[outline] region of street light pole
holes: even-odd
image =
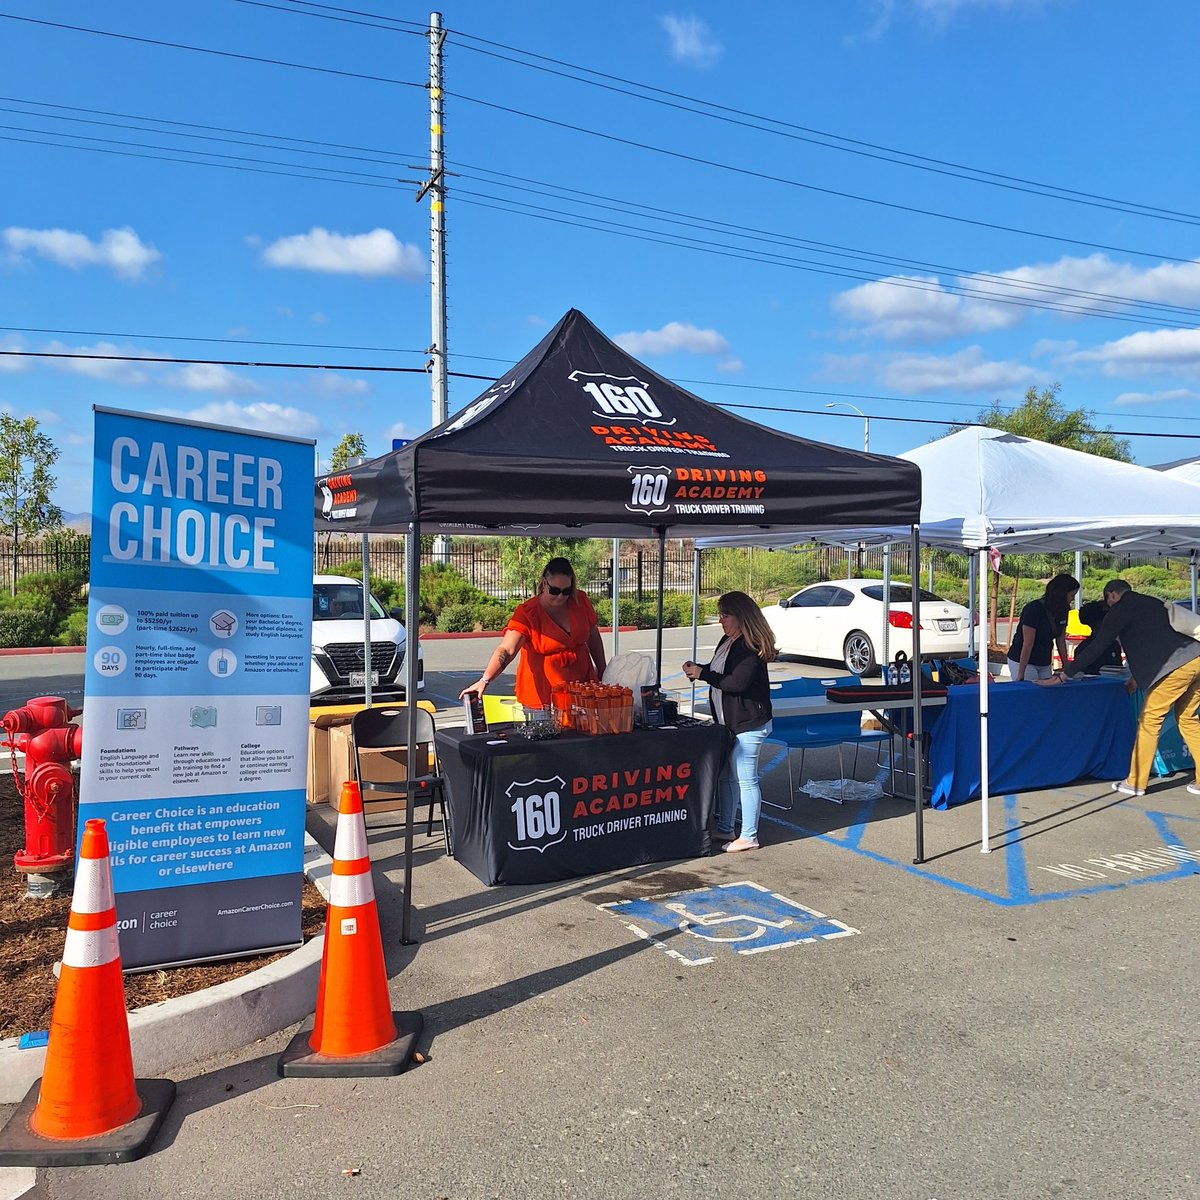
[[[856,406],[847,402],[828,402],[823,406],[828,409],[840,406],[849,408],[863,418],[864,426],[864,453],[869,453],[869,418]],[[864,565],[864,548],[860,542],[857,553],[857,568],[859,577],[863,577]]]
[[[864,452],[869,454],[869,417],[856,406],[847,402],[829,402],[824,405],[826,409],[840,406],[849,408],[863,419],[864,423]]]

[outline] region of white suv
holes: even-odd
[[[365,683],[363,592],[361,583],[349,577],[317,574],[314,578],[312,644],[310,688],[312,699],[324,703],[352,702],[363,698]],[[406,674],[405,661],[406,635],[399,608],[387,613],[375,597],[371,596],[371,647],[372,699],[400,699],[405,695]],[[418,690],[424,690],[422,650],[418,640]]]

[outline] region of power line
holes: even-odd
[[[143,125],[130,124],[126,121],[107,121],[94,118],[31,111],[0,104],[0,111],[31,118],[98,126],[104,128],[128,130],[139,133],[217,142],[226,144],[280,150],[288,153],[314,155],[387,165],[387,158],[413,158],[415,154],[402,155],[397,152],[378,151],[373,154],[350,154],[329,150],[312,149],[302,146],[293,147],[274,143],[277,135],[263,134],[244,134],[245,137],[273,140],[248,141],[236,138],[190,132],[180,132],[168,129],[147,128]],[[55,131],[23,129],[27,132],[49,133],[53,136],[85,137],[90,135],[77,135]],[[148,123],[155,122],[156,118],[134,117],[129,120]],[[163,122],[163,124],[182,124],[173,122]],[[62,108],[67,106],[52,106]]]
[[[107,148],[103,146],[91,146],[73,145],[33,138],[26,138],[0,134],[0,140],[75,151],[81,151],[154,161],[176,163],[248,173],[252,173],[388,190],[404,190],[398,182],[392,184],[362,180],[341,179],[328,175],[323,176],[308,174],[301,171],[276,170],[229,163],[200,161],[193,159]]]
[[[249,368],[318,370],[387,373],[428,374],[424,368],[349,364],[278,362],[271,361],[202,359],[143,355],[110,355],[81,352],[0,350],[0,356],[7,357],[178,365],[204,365]],[[966,407],[966,402],[951,402],[799,388],[741,384],[718,381],[680,379],[676,382],[709,387],[722,386],[805,395],[883,400],[888,402]],[[722,403],[712,402],[716,407],[755,411],[832,417],[840,414],[789,407],[728,402]],[[870,419],[895,423],[976,426],[981,422],[967,420],[903,417],[882,413],[863,414]],[[1156,437],[1200,441],[1200,433],[1193,434],[1114,430],[1106,428],[1100,432],[1123,437]],[[497,376],[450,371],[449,376],[492,383],[496,382]],[[1155,420],[1191,418],[1154,417]]]
[[[446,95],[465,102],[613,143],[746,177],[916,215],[1044,240],[1177,263],[1189,263],[1194,260],[1144,250],[1088,241],[1057,234],[1050,234],[879,199],[808,183],[744,167],[737,166],[591,129],[458,92],[446,91]]]
[[[1200,215],[1067,187],[925,155],[835,133],[710,101],[481,37],[462,30],[448,30],[456,43],[463,49],[571,80],[713,119],[717,119],[828,148],[922,170],[1062,200],[1188,224],[1200,224]],[[313,16],[397,32],[428,33],[425,27],[381,14],[299,0],[291,8],[256,0],[238,0],[238,2],[299,15]],[[479,48],[487,45],[522,57],[518,59]]]
[[[298,7],[290,7],[258,0],[235,0],[248,6],[278,11],[292,15],[300,15],[314,17],[345,24],[355,25],[401,33],[409,33],[425,36],[428,32],[427,26],[399,19],[363,13],[358,13],[353,10],[333,9],[329,6],[317,4],[310,4],[305,7],[317,9],[331,9],[327,12],[308,12]],[[351,18],[372,16],[373,20],[360,20]],[[333,13],[351,14],[339,16]]]
[[[701,243],[699,239],[686,239],[661,231],[634,232],[634,226],[603,227],[615,223],[553,215],[543,208],[533,210],[517,207],[513,202],[505,200],[494,203],[468,198],[459,190],[454,193],[458,203],[592,231],[724,257],[859,282],[874,282],[918,292],[960,295],[966,298],[1036,310],[1069,313],[1142,326],[1151,325],[1164,328],[1181,328],[1181,323],[1156,319],[1149,315],[1133,316],[1089,308],[1039,303],[1035,300],[999,296],[991,292],[974,292],[954,284],[927,285],[917,280],[878,276],[831,265],[806,265],[803,260],[791,260],[781,255],[770,255],[763,252],[739,252],[733,248]]]
[[[6,13],[0,13],[0,18],[59,30],[86,33],[92,35],[162,48],[168,48],[266,65],[270,65],[359,80],[423,89],[426,84],[369,74],[226,51],[80,26]]]
[[[112,338],[121,338],[135,340],[152,340],[214,344],[227,344],[284,348],[295,348],[409,354],[425,354],[425,350],[409,350],[393,347],[254,340],[247,338],[207,337],[85,330],[74,330],[32,327],[0,326],[0,331],[13,333]]]
[[[639,210],[655,220],[698,228],[727,231],[738,237],[756,241],[785,242],[832,256],[864,260],[902,268],[950,273],[995,283],[1005,287],[1020,287],[1067,296],[1140,307],[1162,309],[1187,315],[1200,315],[1200,308],[1069,287],[1008,275],[997,275],[976,269],[910,259],[838,244],[803,238],[777,231],[723,221],[641,203],[636,201],[568,187],[458,161],[451,161],[461,169],[456,174],[460,177],[519,191],[526,191],[585,206],[625,212]],[[473,171],[500,179],[484,178]],[[507,180],[519,180],[521,184],[503,182]]]
[[[266,368],[391,373],[427,374],[426,368],[353,364],[282,362],[250,360],[223,360],[144,355],[112,355],[81,352],[33,351],[9,350],[0,350],[0,356],[22,358],[56,359],[176,365],[205,365],[248,368]],[[494,377],[454,372],[449,372],[456,377],[495,382]]]
[[[833,256],[867,260],[878,271],[877,263],[909,269],[954,273],[1014,291],[1022,289],[1149,310],[1157,310],[1184,315],[1200,315],[1200,309],[1132,297],[1081,290],[1008,276],[1000,276],[972,269],[918,261],[802,238],[780,232],[739,225],[648,205],[618,197],[607,196],[468,164],[461,164],[468,168],[462,177],[479,179],[494,186],[567,200],[571,203],[614,211],[640,210],[656,221],[729,232],[741,240],[787,242]],[[56,113],[33,113],[0,105],[0,110],[28,116],[129,129],[138,133],[166,133],[170,136],[194,138],[269,149],[281,149],[288,153],[352,158],[359,161],[380,162],[385,158],[416,157],[379,149],[293,138],[284,135],[173,121],[139,114],[125,114],[0,96],[0,101],[58,109]],[[93,117],[110,116],[138,122],[182,127],[188,130],[210,129],[210,134],[149,129],[140,126],[60,114],[89,112]],[[188,152],[174,147],[90,137],[86,140],[166,150],[173,155]],[[314,164],[290,164],[274,163],[356,175],[376,179],[385,177],[343,171]],[[25,132],[46,132],[50,136],[80,137],[84,136],[16,127]],[[306,148],[310,146],[359,151],[359,154],[344,155],[331,150]],[[301,147],[271,145],[279,141],[303,142]],[[485,179],[472,174],[472,170],[500,179]],[[237,139],[215,136],[223,133],[237,133]],[[204,151],[197,152],[215,157],[237,158]],[[1093,307],[1068,310],[1074,312],[1095,312]],[[870,276],[878,282],[889,282],[880,276]],[[989,298],[989,293],[973,293],[983,299]],[[240,138],[261,139],[244,142]]]
[[[1200,225],[1200,215],[1103,196],[924,156],[787,122],[659,88],[467,34],[456,30],[455,39],[463,49],[588,85],[713,120],[891,164],[1041,197],[1188,225]],[[471,46],[470,40],[501,47],[527,57],[556,64],[561,70]],[[675,98],[667,101],[639,93],[637,88]],[[629,86],[619,87],[601,80],[612,80]]]

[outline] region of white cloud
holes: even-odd
[[[1172,389],[1167,391],[1146,393],[1128,392],[1119,394],[1112,402],[1116,407],[1133,406],[1164,403],[1169,404],[1186,402],[1193,403],[1200,399],[1200,392],[1193,391],[1186,389]]]
[[[390,427],[386,432],[387,446],[387,450],[391,450],[391,444],[393,440],[402,439],[411,440],[416,436],[408,426],[402,422],[397,422]]]
[[[232,396],[261,394],[263,389],[257,383],[237,375],[225,366],[209,363],[194,363],[185,365],[167,375],[164,381],[169,386],[186,390]]]
[[[987,360],[980,346],[972,346],[950,355],[897,355],[884,362],[879,373],[880,381],[888,388],[917,394],[946,391],[967,392],[990,392],[1028,386],[1040,381],[1042,374],[1020,363]]]
[[[716,368],[718,372],[728,374],[736,374],[741,372],[744,368],[744,362],[739,358],[735,357],[731,357],[717,363]]]
[[[268,266],[305,270],[323,273],[356,275],[367,277],[399,277],[416,280],[423,277],[425,269],[422,254],[416,246],[400,242],[389,230],[378,228],[366,234],[346,235],[332,232],[320,227],[313,227],[308,233],[282,238],[272,243],[263,250],[262,259]]]
[[[3,230],[3,241],[13,258],[21,262],[27,254],[42,258],[73,270],[91,266],[106,267],[121,279],[140,280],[148,267],[163,258],[158,250],[142,242],[134,230],[128,227],[104,231],[99,241],[93,241],[82,233],[59,229],[37,230],[12,226]]]
[[[91,346],[70,347],[58,341],[54,341],[39,347],[43,351],[50,354],[78,354],[90,357],[51,359],[46,360],[60,370],[94,379],[131,386],[138,386],[148,382],[149,375],[146,369],[134,363],[120,360],[152,355],[162,357],[161,353],[139,351],[133,346],[122,346],[107,342],[101,342]]]
[[[8,354],[0,354],[0,372],[15,373],[28,370],[33,360]],[[0,351],[20,351],[26,349],[23,339],[14,335],[10,335],[0,339]]]
[[[715,38],[706,22],[694,16],[666,15],[660,18],[660,23],[667,35],[670,56],[677,62],[702,68],[712,67],[723,53],[724,46]]]
[[[1022,363],[988,360],[980,346],[973,346],[949,355],[915,354],[828,356],[823,364],[825,377],[843,382],[868,380],[892,390],[915,394],[924,394],[950,391],[962,393],[985,393],[1025,387],[1040,381],[1043,375]]]
[[[1140,331],[1089,350],[1079,351],[1066,357],[1066,362],[1098,365],[1104,374],[1111,377],[1147,375],[1167,370],[1200,375],[1200,329]]]
[[[725,338],[714,330],[702,330],[689,323],[669,322],[660,329],[637,332],[632,331],[618,334],[612,339],[628,353],[638,356],[682,352],[704,355],[726,353],[730,348]]]
[[[934,340],[952,336],[1008,328],[1023,320],[1024,310],[1015,306],[971,299],[946,291],[935,276],[894,276],[887,280],[872,282],[853,288],[834,297],[833,308],[839,315],[864,325],[864,332],[891,340]]]
[[[1124,300],[1193,306],[1200,303],[1200,261],[1161,264],[1146,268],[1115,262],[1100,252],[1083,258],[1066,256],[1052,263],[1032,264],[997,273],[988,280],[975,275],[960,277],[959,282],[974,290],[1026,300],[1070,306],[1086,313],[1126,308]],[[1056,289],[1095,295],[1064,295]]]
[[[311,323],[319,325],[326,325],[329,323],[329,319],[326,314],[319,312],[315,312],[311,314],[309,319]]]
[[[269,432],[286,431],[289,435],[301,437],[315,437],[319,430],[319,422],[316,417],[299,409],[270,402],[257,402],[243,405],[230,400],[213,402],[185,412],[163,410],[164,415],[181,416],[193,420],[236,428],[254,429]]]
[[[325,371],[315,372],[314,389],[319,392],[330,395],[361,395],[369,393],[371,389],[369,384],[366,380],[358,378],[350,378],[335,372]]]
[[[1052,310],[1065,320],[1099,312],[1130,311],[1135,303],[1173,304],[1188,307],[1200,305],[1200,261],[1160,264],[1146,269],[1115,261],[1100,253],[1084,257],[1064,257],[1054,262],[1029,264],[991,273],[957,275],[945,283],[935,275],[896,275],[847,290],[833,298],[834,311],[863,327],[862,332],[892,340],[928,340],[1014,327],[1039,310]]]

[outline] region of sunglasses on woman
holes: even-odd
[[[547,590],[550,595],[555,596],[570,594],[573,589],[573,585],[568,585],[565,587],[557,587],[546,583],[545,585]]]

